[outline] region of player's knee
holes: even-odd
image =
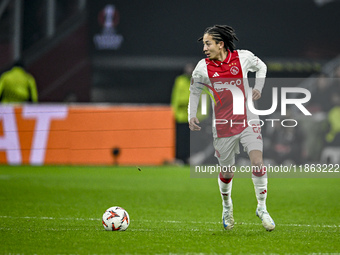
[[[222,177],[225,179],[232,179],[234,175],[234,173],[230,173],[226,172],[227,173],[222,172]]]
[[[254,167],[259,168],[259,169],[263,167],[263,162],[261,158],[259,157],[257,158],[255,158],[251,160],[251,165]]]
[[[254,159],[251,161],[252,167],[252,174],[255,176],[259,177],[263,176],[266,172],[266,170],[264,166],[263,167],[263,162],[261,158],[257,158],[259,159]]]
[[[222,177],[226,179],[230,179],[233,178],[234,174],[232,166],[226,167],[228,166],[223,166],[223,168],[221,172]]]

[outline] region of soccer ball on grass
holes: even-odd
[[[130,223],[129,215],[128,215],[127,211],[122,208],[118,206],[108,208],[103,215],[102,219],[102,223],[106,231],[125,231],[128,227]]]

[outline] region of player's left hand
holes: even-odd
[[[261,94],[257,89],[253,89],[252,92],[252,99],[255,101],[261,98]]]

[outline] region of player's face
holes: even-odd
[[[203,45],[204,45],[203,49],[203,53],[211,60],[219,60],[223,61],[223,59],[220,59],[222,54],[223,49],[223,45],[222,42],[216,43],[215,39],[214,41],[212,37],[212,36],[208,34],[204,34],[203,39]]]

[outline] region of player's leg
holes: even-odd
[[[218,179],[219,188],[222,200],[222,204],[223,208],[222,213],[222,219],[224,228],[228,230],[233,228],[234,224],[233,211],[233,206],[231,198],[231,195],[233,179],[234,174],[231,167],[235,164],[235,153],[239,153],[238,139],[234,138],[214,138],[215,155],[218,160],[220,165],[222,166],[222,170],[219,174]]]
[[[252,172],[252,179],[254,186],[256,196],[258,203],[256,211],[256,215],[260,218],[264,227],[267,231],[271,231],[275,229],[275,224],[273,220],[267,211],[266,202],[268,188],[267,187],[268,181],[266,169],[263,165],[263,160],[262,151],[256,150],[251,150],[249,154],[253,171]]]
[[[250,158],[252,169],[252,179],[254,186],[256,196],[258,203],[256,211],[256,215],[262,220],[262,223],[266,230],[271,231],[275,228],[275,224],[268,212],[266,207],[266,203],[268,188],[267,189],[268,180],[266,170],[263,163],[263,155],[262,151],[263,145],[262,138],[260,134],[258,129],[253,129],[252,127],[248,127],[242,134],[241,138],[241,142],[246,149]]]
[[[232,183],[233,177],[233,173],[230,174],[229,172],[231,168],[227,167],[223,167],[223,172],[220,172],[218,178],[218,182],[222,200],[223,205],[228,206],[232,203],[231,199]]]
[[[266,209],[267,187],[268,180],[266,170],[264,166],[263,165],[263,160],[262,151],[258,150],[253,150],[249,152],[249,153],[252,169],[252,180],[254,185],[256,197],[257,198],[258,206],[259,207]]]
[[[222,219],[223,225],[226,230],[228,230],[232,229],[234,225],[233,210],[233,206],[231,198],[232,185],[232,181],[233,175],[227,175],[227,176],[221,172],[219,175],[218,180],[219,188],[222,200]]]

